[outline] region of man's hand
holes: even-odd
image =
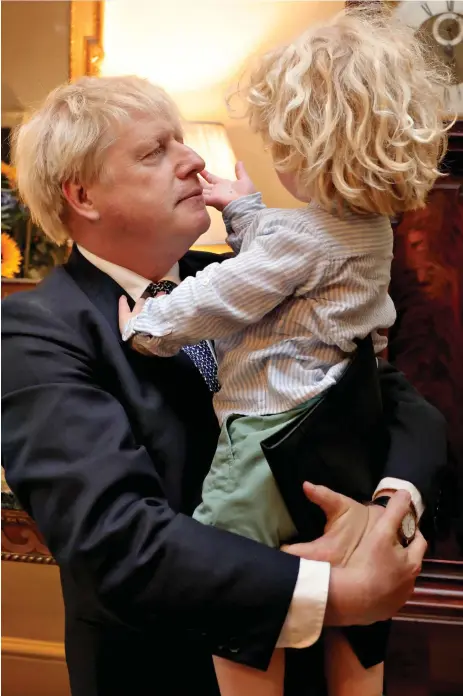
[[[125,296],[121,296],[119,300],[119,326],[121,334],[124,335],[129,320],[137,316],[142,310],[145,303],[145,299],[140,299],[135,303],[135,307],[131,311],[129,305]]]
[[[415,539],[406,549],[399,543],[397,531],[410,505],[410,495],[404,491],[398,491],[391,499],[388,506],[370,530],[364,536],[344,568],[332,568],[325,621],[326,625],[365,625],[390,618],[402,607],[412,594],[416,578],[420,572],[422,561],[427,545],[421,533],[417,532]]]
[[[304,492],[307,498],[320,507],[326,515],[327,519],[323,536],[312,542],[289,545],[281,549],[286,552],[310,560],[326,561],[336,566],[344,566],[357,547],[366,531],[372,526],[376,518],[376,510],[372,511],[370,507],[357,502],[352,499],[337,493],[323,486],[316,486],[305,481],[304,486]],[[381,514],[385,508],[380,508]]]
[[[323,486],[316,486],[306,481],[303,486],[306,497],[320,507],[324,512],[327,518],[323,536],[314,541],[283,546],[281,550],[294,555],[311,560],[326,561],[335,566],[345,566],[350,557],[357,547],[364,535],[368,533],[386,510],[380,506],[368,506],[357,502],[352,499],[337,493]],[[390,496],[396,491],[389,491]]]
[[[308,499],[320,507],[326,515],[325,533],[320,538],[313,541],[300,544],[293,544],[283,547],[282,551],[314,561],[327,561],[333,565],[344,566],[357,547],[364,534],[368,524],[368,514],[369,508],[344,495],[335,492],[324,486],[316,486],[306,481],[304,485],[304,492]]]
[[[237,162],[235,166],[236,181],[221,178],[205,170],[201,171],[201,175],[205,181],[201,181],[205,201],[206,205],[212,206],[222,212],[227,205],[233,201],[256,192],[255,188],[252,181],[246,171],[242,162]]]
[[[305,484],[304,489],[308,498],[321,506],[327,516],[326,534],[313,542],[283,547],[285,551],[310,560],[325,560],[345,567],[332,567],[325,620],[325,624],[333,626],[364,625],[391,618],[411,596],[427,545],[420,531],[407,549],[402,547],[398,538],[398,531],[402,520],[410,507],[410,495],[404,491],[398,491],[392,497],[386,509],[376,506],[365,506],[324,487]],[[356,538],[349,539],[345,532],[351,528]]]

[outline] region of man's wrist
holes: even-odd
[[[361,607],[362,599],[362,594],[357,571],[349,568],[333,567],[331,569],[328,597],[325,614],[324,626],[349,626],[359,623],[359,619],[362,615]]]
[[[385,508],[387,507],[387,504],[390,499],[397,491],[392,489],[385,489],[377,492],[374,496],[372,500],[369,504],[373,506],[376,505]],[[412,513],[416,524],[419,524],[420,516],[417,511],[416,506],[411,497],[410,504],[410,510]]]
[[[385,495],[394,495],[397,490],[405,490],[409,492],[411,496],[411,500],[418,520],[422,517],[424,510],[424,506],[422,497],[415,485],[408,481],[391,477],[387,477],[381,480],[374,493],[373,498]]]
[[[323,626],[329,587],[330,563],[301,559],[298,576],[289,610],[277,644],[278,648],[307,648],[318,640]]]

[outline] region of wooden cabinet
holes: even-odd
[[[33,280],[17,278],[18,279],[1,279],[1,299],[5,298],[9,295],[16,292],[24,291],[32,289],[37,285],[37,281]]]
[[[417,582],[413,597],[394,620],[386,663],[386,696],[463,696],[463,566],[461,562],[429,560],[424,563],[423,571]]]
[[[64,652],[64,611],[58,569],[34,523],[24,511],[9,509],[14,500],[10,494],[2,493],[2,695],[7,696],[70,696],[70,692]]]
[[[449,428],[449,455],[447,469],[441,483],[441,491],[436,517],[436,537],[420,577],[413,597],[394,622],[386,668],[387,696],[463,696],[463,432],[462,428],[463,418],[463,122],[458,122],[452,130],[445,164],[449,176],[438,181],[430,195],[426,209],[405,215],[395,226],[395,247],[390,291],[398,313],[397,321],[389,333],[388,359],[401,370],[418,390],[445,415]]]

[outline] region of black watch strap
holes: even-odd
[[[385,495],[383,496],[379,496],[369,502],[369,505],[378,505],[383,507],[386,508],[390,500],[390,496]]]

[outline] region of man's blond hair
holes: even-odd
[[[447,79],[444,71],[429,60],[432,52],[414,34],[412,30],[395,20],[387,12],[355,10],[340,13],[327,24],[311,28],[290,44],[267,53],[252,72],[243,90],[251,126],[262,136],[272,155],[277,171],[296,172],[303,191],[325,208],[341,210],[346,206],[357,212],[392,215],[424,206],[428,192],[439,175],[437,168],[446,146],[446,128],[442,118],[442,86]]]
[[[162,89],[141,78],[133,76],[118,77],[84,77],[74,82],[62,85],[50,93],[41,106],[26,119],[13,135],[13,160],[16,167],[19,193],[30,210],[33,219],[51,239],[60,244],[65,242],[69,234],[63,219],[65,201],[62,191],[62,184],[67,181],[77,181],[84,185],[90,184],[105,173],[103,166],[104,151],[115,137],[115,126],[126,122],[137,114],[145,114],[151,117],[161,116],[176,123],[180,123],[180,116],[174,103]]]

